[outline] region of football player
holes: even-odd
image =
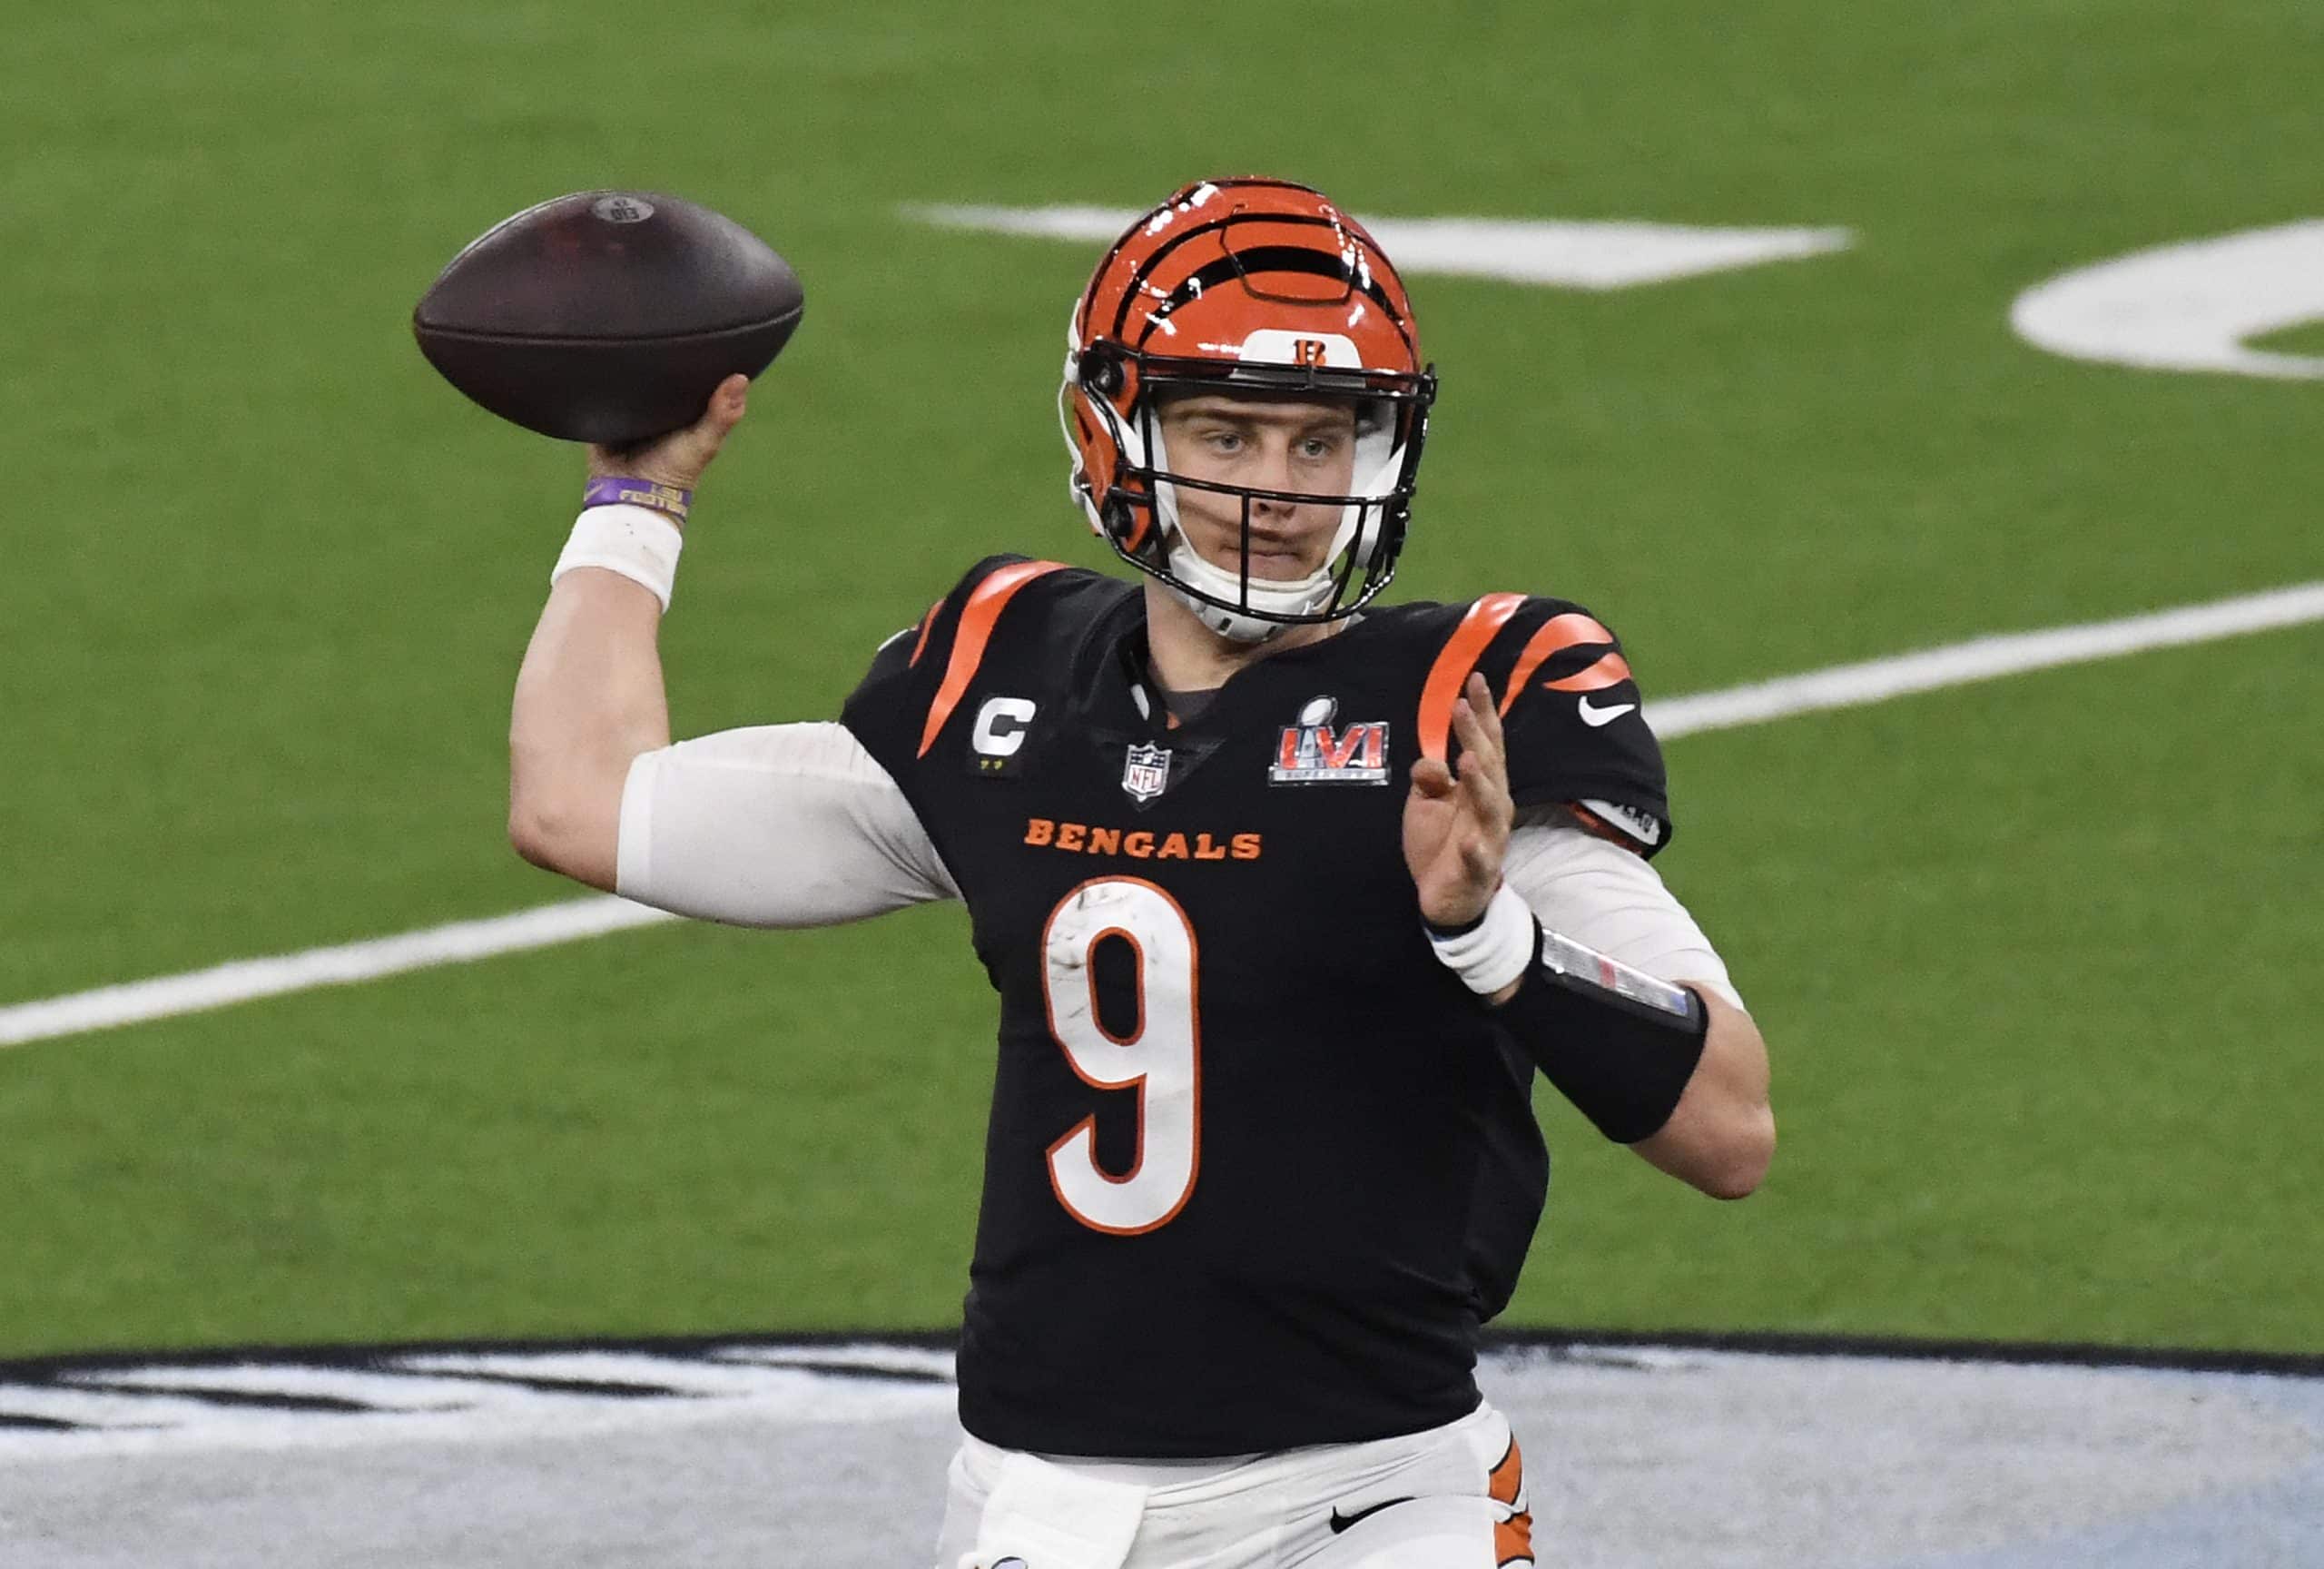
[[[1076,500],[1134,578],[1015,556],[988,557],[876,655],[837,722],[773,725],[671,745],[656,647],[694,484],[745,411],[743,379],[723,384],[701,423],[634,454],[593,450],[586,498],[517,682],[512,728],[511,837],[525,857],[589,883],[694,917],[776,927],[847,922],[929,899],[962,899],[999,1001],[999,1061],[958,1371],[963,1443],[951,1467],[940,1568],[1141,1569],[1167,1564],[1465,1569],[1533,1562],[1519,1447],[1472,1378],[1478,1331],[1507,1303],[1546,1195],[1547,1159],[1529,1100],[1538,1071],[1610,1137],[1709,1195],[1739,1198],[1759,1183],[1774,1148],[1765,1049],[1717,953],[1649,863],[1672,833],[1661,757],[1615,634],[1575,604],[1506,592],[1453,605],[1378,603],[1404,544],[1435,385],[1400,277],[1367,232],[1315,191],[1270,179],[1222,179],[1188,186],[1137,221],[1105,255],[1073,312],[1060,397]]]

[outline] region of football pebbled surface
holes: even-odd
[[[411,319],[416,340],[430,364],[473,402],[525,428],[562,439],[627,447],[693,422],[725,376],[761,374],[795,331],[803,310],[803,291],[790,264],[749,230],[707,207],[661,193],[590,190],[541,202],[497,224],[457,254],[419,301]]]

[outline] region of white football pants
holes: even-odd
[[[1361,1444],[1308,1447],[1234,1460],[1173,1462],[1048,1460],[967,1438],[950,1466],[948,1505],[936,1569],[1491,1569],[1534,1564],[1520,1455],[1506,1420],[1487,1404],[1465,1418],[1416,1434]]]

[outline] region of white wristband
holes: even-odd
[[[588,508],[580,513],[567,542],[552,572],[551,585],[576,567],[606,568],[653,591],[666,613],[672,599],[675,570],[683,544],[683,531],[663,512],[639,506],[619,504]]]
[[[1537,928],[1533,913],[1521,897],[1505,883],[1494,893],[1479,924],[1452,937],[1429,933],[1429,940],[1438,960],[1454,972],[1472,992],[1488,996],[1520,978],[1533,961]]]

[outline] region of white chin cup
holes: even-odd
[[[1180,526],[1176,484],[1156,480],[1156,520],[1166,545],[1166,561],[1171,572],[1187,587],[1172,590],[1206,627],[1232,641],[1256,645],[1280,635],[1293,620],[1315,615],[1332,601],[1338,575],[1333,567],[1359,534],[1366,511],[1377,508],[1384,514],[1384,504],[1374,499],[1393,486],[1401,457],[1384,430],[1359,444],[1359,466],[1369,460],[1374,470],[1355,494],[1368,499],[1347,504],[1321,567],[1304,577],[1288,580],[1251,578],[1246,594],[1240,573],[1218,566],[1201,556]],[[1381,538],[1376,528],[1364,538],[1358,558],[1347,569],[1352,579],[1364,572]],[[1152,468],[1167,473],[1169,465],[1159,428],[1153,431]],[[1203,595],[1225,604],[1206,602]]]
[[[1316,571],[1295,580],[1251,579],[1246,596],[1240,574],[1219,567],[1202,557],[1173,519],[1165,535],[1167,541],[1167,562],[1172,573],[1196,594],[1173,588],[1206,626],[1234,641],[1258,644],[1280,634],[1289,623],[1280,618],[1305,617],[1321,610],[1333,597],[1334,579],[1330,558]],[[1200,594],[1226,602],[1226,606],[1246,605],[1251,614],[1204,601]]]

